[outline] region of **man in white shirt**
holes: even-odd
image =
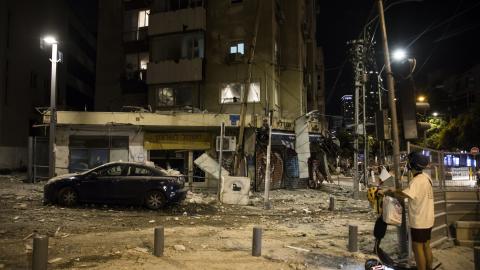
[[[433,255],[430,247],[431,231],[434,224],[434,206],[432,181],[428,175],[422,172],[429,162],[429,158],[417,152],[413,152],[408,155],[407,168],[411,171],[414,177],[409,183],[409,187],[403,190],[396,190],[390,189],[383,192],[384,194],[402,198],[408,198],[409,202],[409,220],[411,231],[412,245],[418,270],[432,270]]]

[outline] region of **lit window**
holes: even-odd
[[[241,101],[242,88],[243,88],[242,84],[238,83],[232,83],[230,84],[226,84],[222,86],[221,91],[221,103],[237,103]]]
[[[247,102],[253,103],[254,102],[260,102],[260,83],[256,82],[250,84],[250,88],[248,96]]]
[[[138,14],[138,28],[145,27],[149,25],[149,16],[150,10],[140,10]]]
[[[173,106],[174,104],[173,89],[171,88],[159,88],[158,91],[158,105],[159,107],[168,106]]]
[[[237,103],[242,101],[242,97],[246,89],[244,85],[239,83],[231,83],[227,84],[223,84],[221,87],[221,103],[225,104],[232,103]],[[251,103],[260,102],[260,82],[254,82],[250,84],[250,90],[247,98],[247,102]]]
[[[242,42],[237,42],[239,43],[232,44],[230,47],[230,54],[241,54],[243,55],[245,50],[244,49],[244,43]]]

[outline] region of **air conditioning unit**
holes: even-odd
[[[226,152],[230,152],[235,151],[236,147],[236,137],[234,136],[224,136],[223,141],[223,149],[222,151]],[[216,151],[219,152],[220,150],[220,141],[221,137],[217,135],[216,140]]]

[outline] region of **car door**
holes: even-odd
[[[127,166],[125,176],[123,176],[116,181],[114,189],[116,199],[127,202],[130,201],[140,201],[144,198],[146,190],[146,184],[150,180],[153,173],[148,167],[144,166],[131,164]]]
[[[86,201],[105,202],[112,201],[115,199],[113,190],[114,184],[125,172],[125,164],[111,164],[113,165],[103,166],[93,171],[87,175],[81,183],[80,193],[82,197],[84,197]]]

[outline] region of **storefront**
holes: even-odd
[[[189,180],[195,187],[208,187],[208,182],[203,171],[198,168],[193,162],[197,158],[204,153],[212,150],[214,143],[213,134],[206,132],[155,132],[146,132],[144,136],[144,147],[148,154],[148,159],[153,162],[158,166],[168,169],[174,169],[179,171],[185,175],[189,175]]]

